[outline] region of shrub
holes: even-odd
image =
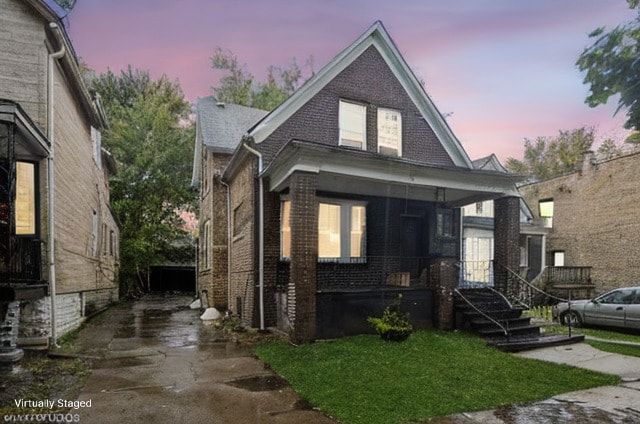
[[[389,341],[403,341],[410,335],[413,330],[413,328],[409,320],[409,314],[401,311],[400,306],[402,294],[398,294],[398,298],[390,305],[385,308],[381,317],[368,317],[368,322],[376,331],[382,339]]]

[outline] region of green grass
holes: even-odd
[[[590,328],[584,328],[573,328],[571,332],[575,333],[584,334],[587,338],[585,342],[594,347],[603,351],[631,356],[640,357],[640,347],[636,346],[620,344],[615,344],[616,341],[640,343],[640,335],[629,333],[602,329]],[[549,326],[544,329],[547,333],[561,334],[568,334],[568,327],[562,326]],[[611,340],[611,343],[593,340],[591,340],[587,337],[593,337],[604,340]]]
[[[385,342],[376,336],[365,335],[295,347],[280,341],[258,346],[255,350],[258,356],[289,381],[297,392],[315,407],[346,424],[365,423],[393,423],[424,420],[460,412],[489,409],[508,404],[541,400],[559,393],[618,383],[619,378],[586,370],[513,356],[486,346],[484,341],[475,336],[463,333],[448,333],[433,331],[415,332],[403,343]]]

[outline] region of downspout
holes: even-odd
[[[47,135],[51,146],[48,157],[48,200],[49,212],[48,221],[49,231],[48,240],[49,262],[49,273],[50,287],[51,309],[50,315],[51,321],[51,345],[55,347],[57,343],[56,316],[55,317],[56,303],[55,247],[54,241],[55,235],[54,224],[55,226],[54,211],[54,189],[55,185],[54,164],[54,150],[55,146],[54,125],[54,72],[55,62],[63,57],[66,53],[66,49],[63,42],[61,41],[61,47],[59,51],[49,54],[48,59],[48,104]],[[49,26],[55,32],[61,31],[56,23],[50,23]],[[57,37],[60,41],[62,37]]]
[[[232,230],[230,224],[231,217],[230,194],[230,188],[228,184],[222,180],[222,176],[219,181],[225,186],[226,190],[226,205],[227,227],[227,310],[229,310],[231,306],[231,256],[232,234]]]
[[[264,189],[263,177],[260,175],[263,170],[263,161],[262,154],[258,151],[250,147],[244,139],[242,144],[247,150],[258,158],[259,194],[258,200],[259,206],[258,232],[259,280],[259,308],[260,330],[265,330],[264,317],[264,198],[263,187]]]

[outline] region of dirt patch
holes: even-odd
[[[66,411],[68,408],[41,409],[20,407],[15,402],[21,399],[39,401],[50,400],[55,402],[59,399],[67,401],[71,401],[76,399],[89,374],[89,366],[84,360],[72,358],[51,358],[44,352],[37,352],[26,351],[23,359],[17,363],[0,367],[0,416],[5,414],[46,413]]]

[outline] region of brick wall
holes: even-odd
[[[520,210],[519,205],[520,198],[512,196],[496,199],[494,203],[494,261],[502,266],[495,266],[494,272],[495,284],[496,289],[506,294],[508,287],[508,275],[505,267],[515,272],[518,272],[520,261],[519,239],[520,225]]]
[[[318,203],[315,192],[317,175],[303,172],[295,172],[291,178],[290,190],[291,204],[291,216],[290,220],[291,232],[291,254],[290,281],[288,287],[288,317],[293,326],[291,337],[294,342],[309,342],[315,340],[316,328],[316,269],[318,254]]]
[[[47,53],[45,47],[45,34],[42,20],[34,15],[30,7],[25,2],[14,0],[0,0],[0,26],[3,34],[0,38],[0,98],[10,99],[20,103],[27,113],[41,129],[46,129],[46,79]]]
[[[434,134],[379,53],[376,48],[370,47],[358,58],[308,102],[296,111],[294,115],[257,147],[264,153],[265,167],[282,146],[291,139],[297,139],[331,145],[338,145],[339,133],[338,118],[339,100],[344,99],[362,103],[367,106],[367,150],[377,152],[377,108],[382,107],[400,110],[402,118],[403,157],[409,159],[437,165],[448,166],[452,165],[450,158]]]
[[[255,316],[256,304],[255,290],[257,282],[258,269],[256,258],[257,242],[258,238],[255,232],[255,222],[257,211],[255,192],[256,188],[254,178],[256,165],[254,160],[247,160],[229,184],[230,190],[230,215],[229,224],[231,229],[230,252],[230,303],[229,308],[234,314],[239,314],[243,325],[257,327],[257,321]]]
[[[198,291],[203,297],[206,293],[206,299],[203,299],[207,307],[214,307],[220,310],[228,310],[228,241],[227,188],[221,181],[221,174],[230,159],[230,155],[212,153],[203,147],[203,159],[202,169],[206,169],[201,184],[201,194],[199,222],[200,229],[199,246],[199,263],[197,281]],[[209,246],[204,245],[206,239],[204,226],[209,222]],[[211,256],[210,264],[207,264],[204,257],[207,248]]]
[[[640,220],[638,220],[638,210],[640,202],[640,151],[610,160],[585,164],[582,171],[534,184],[525,186],[519,189],[540,223],[538,201],[552,198],[554,202],[553,226],[547,238],[547,254],[556,251],[565,251],[565,266],[592,266],[592,279],[598,291],[628,285],[636,285],[640,279],[640,264],[637,260],[640,255]]]

